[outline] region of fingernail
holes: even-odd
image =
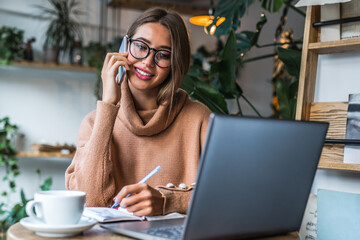
[[[113,200],[115,203],[118,203],[118,198],[116,197],[114,197]]]

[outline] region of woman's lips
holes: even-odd
[[[136,71],[134,71],[136,75],[139,79],[147,81],[153,78],[154,75],[149,73],[148,72],[141,69],[135,67],[134,70]]]

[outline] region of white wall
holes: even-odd
[[[19,139],[17,146],[19,150],[28,150],[30,144],[37,143],[52,143],[57,142],[61,144],[75,144],[78,130],[82,118],[89,112],[95,108],[96,100],[93,93],[94,86],[97,74],[91,73],[69,72],[63,71],[16,67],[12,66],[8,67],[0,66],[0,117],[9,116],[12,123],[18,124],[21,133],[25,134],[25,139]],[[49,176],[53,176],[53,189],[64,189],[64,173],[66,168],[70,162],[69,160],[53,161],[46,159],[21,158],[19,163],[21,174],[17,179],[18,186],[24,188],[27,196],[32,197],[38,186],[37,176],[34,169],[39,168],[42,173],[42,181]],[[4,185],[1,181],[0,189],[3,189]],[[17,194],[14,198],[18,198]]]
[[[10,66],[12,67],[0,67],[0,117],[9,116],[12,122],[20,126],[20,131],[26,135],[25,144],[20,146],[19,150],[28,149],[30,144],[46,141],[50,143],[54,142],[75,144],[79,125],[85,114],[95,108],[95,98],[93,94],[93,88],[96,78],[94,73],[26,68]],[[36,61],[42,61],[42,46],[44,39],[43,34],[47,26],[48,20],[34,17],[40,13],[33,5],[49,6],[47,0],[15,0],[0,0],[0,25],[13,26],[25,30],[25,39],[36,37],[36,41],[33,45]],[[272,88],[271,81],[273,58],[267,59],[247,64],[241,71],[239,78],[239,82],[245,94],[261,113],[268,117],[271,113]],[[24,188],[28,197],[32,197],[38,186],[38,181],[33,168],[40,168],[42,172],[42,179],[52,175],[54,182],[53,189],[64,189],[64,172],[70,161],[63,161],[31,159],[20,159],[21,176],[17,179],[18,185]],[[88,13],[79,17],[79,21],[84,25],[84,45],[91,41],[99,41],[100,0],[79,1],[82,9]],[[133,10],[108,10],[107,38],[109,42],[117,33],[121,35],[125,34],[130,24],[142,12]],[[189,28],[192,49],[194,53],[199,46],[204,45],[210,50],[215,48],[216,38],[205,34],[202,27],[192,25],[188,22],[189,16],[183,16]],[[255,2],[242,22],[241,29],[254,31],[262,9],[257,1]],[[259,42],[263,44],[272,43],[274,32],[280,18],[280,14],[271,15],[266,13],[270,20],[265,26]],[[299,16],[290,10],[289,20],[297,38],[302,35],[304,18]],[[259,50],[251,51],[250,57],[256,56],[273,52],[273,47]],[[246,105],[242,103],[245,115],[255,115]],[[118,11],[120,23],[114,22],[113,12]],[[63,57],[60,62],[68,62],[67,58]],[[0,181],[0,190],[5,186]]]

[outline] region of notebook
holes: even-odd
[[[120,209],[122,208],[117,209],[105,207],[85,207],[83,214],[85,216],[93,218],[97,220],[98,222],[103,223],[111,222],[126,221],[142,221],[144,220],[151,221],[169,219],[183,218],[185,217],[181,214],[177,213],[171,213],[166,215],[152,216],[143,217],[135,216],[131,213],[130,213],[125,209]]]
[[[195,189],[191,199],[186,219],[174,219],[162,221],[144,222],[134,222],[103,224],[101,226],[113,232],[141,239],[203,239],[250,238],[287,233],[299,230],[328,127],[328,123],[296,121],[216,115],[211,114],[206,141],[201,155]]]
[[[360,193],[352,193],[333,191],[319,188],[317,196],[317,240],[343,240],[360,239],[360,233],[359,229],[360,219],[360,210],[359,206],[360,200]]]

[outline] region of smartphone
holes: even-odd
[[[124,37],[122,41],[119,49],[119,53],[122,52],[120,53],[125,53],[127,52],[128,44],[127,36],[124,36]],[[125,67],[121,66],[120,66],[118,70],[118,75],[119,77],[117,83],[120,85],[124,77],[124,75],[126,71]]]

